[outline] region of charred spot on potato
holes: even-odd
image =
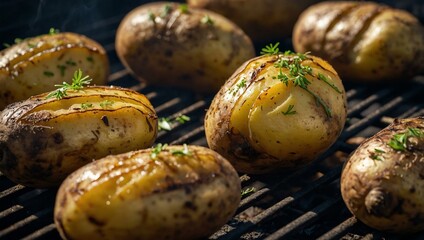
[[[197,211],[198,207],[191,201],[188,201],[184,202],[184,203],[183,207],[189,209],[193,211]]]
[[[90,222],[95,225],[100,226],[100,227],[105,225],[106,223],[95,218],[96,217],[91,216],[87,216],[87,217],[89,221]]]
[[[56,144],[60,144],[63,143],[64,139],[62,134],[59,132],[57,132],[52,135],[53,139]]]

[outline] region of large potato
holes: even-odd
[[[83,167],[72,174],[62,184],[57,195],[54,213],[54,219],[61,236],[65,239],[129,239],[158,240],[173,239],[177,240],[204,239],[217,230],[232,217],[240,202],[240,180],[234,168],[223,157],[211,150],[201,146],[169,146],[157,152],[158,148],[141,150],[104,158]]]
[[[157,117],[153,108],[148,99],[143,95],[127,89],[107,87],[88,87],[78,91],[68,91],[66,96],[61,99],[53,98],[46,98],[47,93],[35,96],[24,101],[11,104],[0,113],[0,169],[2,173],[15,182],[28,186],[37,187],[47,187],[59,185],[63,179],[73,171],[87,163],[110,154],[116,154],[148,147],[154,142],[157,132]]]
[[[229,160],[238,171],[249,173],[263,173],[277,170],[281,168],[294,167],[310,162],[332,145],[341,132],[345,123],[346,115],[346,100],[345,91],[341,81],[334,69],[326,62],[319,58],[302,54],[294,55],[280,55],[262,56],[248,61],[235,72],[214,98],[207,112],[205,120],[205,129],[207,141],[210,148],[218,152]]]
[[[395,122],[361,144],[348,160],[343,170],[341,178],[341,193],[348,208],[359,220],[370,226],[379,230],[400,233],[416,232],[424,230],[424,129],[424,117],[395,120]]]
[[[85,36],[73,33],[57,33],[55,34],[48,34],[26,39],[21,42],[3,50],[0,53],[0,110],[4,109],[8,104],[29,98],[29,97],[49,91],[54,90],[54,85],[59,84],[72,78],[73,73],[78,69],[91,76],[93,80],[92,84],[102,85],[106,85],[109,72],[109,62],[105,51],[101,45]]]
[[[370,2],[325,2],[314,5],[303,12],[295,26],[293,36],[294,49],[301,52],[310,51],[314,54],[323,58],[330,62],[343,79],[347,79],[366,82],[380,82],[390,80],[402,81],[418,73],[424,69],[424,29],[418,20],[411,14],[405,11]]]
[[[295,1],[291,0],[187,0],[189,6],[208,9],[219,13],[233,21],[239,26],[256,42],[267,42],[287,38],[291,36],[294,25],[301,12],[311,5],[320,1],[317,0],[299,0]]]
[[[144,80],[150,84],[156,85],[180,87],[203,93],[216,93],[225,81],[240,64],[254,56],[255,52],[251,41],[240,28],[222,16],[210,11],[198,9],[189,9],[180,4],[168,2],[160,2],[142,5],[130,12],[122,21],[117,31],[116,38],[116,52],[123,63],[139,80]]]

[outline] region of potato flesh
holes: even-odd
[[[24,102],[12,105],[5,109],[0,116],[1,123],[8,129],[0,133],[0,137],[4,158],[0,165],[4,174],[14,181],[28,186],[45,187],[59,185],[68,174],[87,163],[110,154],[115,154],[148,147],[154,142],[157,132],[157,118],[152,105],[145,96],[132,91],[118,88],[100,87],[89,87],[79,91],[69,91],[68,97],[61,99],[52,98],[46,99],[46,94],[38,95]],[[92,104],[89,108],[83,109],[81,103]],[[110,105],[102,105],[108,100]]]
[[[59,191],[55,208],[55,220],[62,235],[72,239],[195,239],[206,237],[223,224],[234,214],[240,200],[240,185],[238,177],[231,165],[208,149],[192,146],[188,147],[193,154],[189,156],[176,156],[167,151],[160,153],[157,159],[151,159],[149,150],[123,154],[119,156],[111,156],[96,162],[76,172],[64,182]],[[182,148],[184,146],[170,146],[169,151]]]
[[[332,111],[332,117],[327,116],[323,107],[316,103],[316,99],[306,91],[290,82],[286,85],[276,78],[280,71],[274,65],[278,58],[265,56],[249,61],[234,74],[215,97],[205,119],[205,130],[209,146],[222,154],[233,163],[237,170],[244,172],[257,173],[271,171],[279,168],[300,165],[310,161],[332,144],[340,133],[346,117],[346,99],[343,86],[335,71],[325,62],[317,58],[312,58],[301,63],[312,68],[316,77],[306,76],[311,83],[307,88],[322,98]],[[317,79],[316,74],[322,74],[342,92],[338,93],[326,83]],[[288,111],[290,105],[294,106],[295,114],[282,114]],[[283,68],[281,73],[289,75],[288,69]],[[245,87],[239,86],[245,80]]]
[[[102,46],[92,40],[80,35],[72,33],[60,33],[52,35],[44,35],[25,40],[21,43],[10,47],[0,52],[1,59],[0,64],[0,83],[3,87],[0,90],[0,110],[4,108],[9,104],[18,101],[23,100],[35,95],[50,91],[55,89],[55,84],[60,84],[71,81],[74,71],[81,69],[87,75],[93,79],[92,84],[102,85],[106,85],[109,71],[109,65],[106,53]]]

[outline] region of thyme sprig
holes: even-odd
[[[153,147],[151,151],[150,156],[152,159],[156,159],[160,153],[168,148],[168,144],[165,144],[159,143],[154,147]],[[187,144],[183,144],[183,149],[172,150],[171,153],[174,156],[190,156],[191,154]]]
[[[307,75],[314,76],[313,71],[310,66],[306,66],[302,64],[303,61],[308,59],[309,52],[303,53],[295,53],[289,50],[278,56],[278,60],[274,63],[274,67],[280,69],[276,77],[273,77],[283,82],[287,87],[289,82],[293,83],[295,87],[300,87],[313,96],[317,103],[323,107],[327,116],[332,118],[332,111],[324,100],[308,88],[308,85],[312,83],[307,79]],[[261,54],[269,55],[280,54],[278,47],[279,43],[273,44],[269,44],[266,48],[262,49]],[[340,94],[341,92],[334,84],[330,83],[326,77],[322,75],[320,80],[324,81]],[[283,68],[288,69],[289,73],[285,75],[282,70]]]
[[[56,84],[55,87],[60,87],[54,91],[50,92],[46,97],[47,98],[55,97],[57,99],[61,99],[66,96],[67,96],[67,91],[70,90],[78,91],[82,89],[87,85],[89,85],[92,80],[88,75],[84,76],[81,69],[77,69],[79,70],[75,71],[72,79],[72,83],[70,84],[66,82],[64,82],[61,84]]]
[[[280,43],[278,42],[274,44],[272,44],[272,43],[268,45],[267,45],[263,48],[261,49],[260,54],[263,55],[275,55],[280,53],[279,49],[278,47]]]

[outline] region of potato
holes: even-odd
[[[239,26],[256,42],[266,42],[283,39],[291,36],[294,25],[301,12],[311,5],[320,1],[317,0],[299,0],[295,1],[291,0],[187,0],[188,5],[192,7],[203,8],[211,10],[221,14],[234,22]]]
[[[424,117],[398,119],[384,129],[362,143],[350,157],[344,167],[341,178],[341,191],[343,199],[350,211],[361,221],[369,226],[382,231],[401,233],[410,233],[424,230],[424,143]]]
[[[94,160],[110,154],[116,154],[149,147],[153,144],[157,134],[157,116],[148,99],[143,95],[129,89],[106,87],[88,87],[78,91],[68,91],[66,96],[61,99],[53,98],[46,98],[47,93],[35,96],[24,101],[11,104],[0,113],[0,171],[13,181],[20,184],[33,187],[43,187],[58,186],[65,177],[78,168]]]
[[[255,51],[252,42],[240,28],[222,16],[210,11],[198,9],[189,9],[180,4],[168,2],[158,2],[143,5],[130,12],[122,21],[117,31],[116,38],[116,51],[123,64],[140,80],[154,85],[178,87],[192,90],[201,93],[216,93],[220,87],[238,66],[255,55]]]
[[[4,109],[8,104],[18,101],[24,100],[34,95],[54,90],[54,85],[59,84],[70,79],[75,70],[80,69],[85,73],[91,76],[93,80],[92,84],[102,85],[106,85],[109,72],[109,62],[105,51],[101,45],[85,36],[73,33],[57,33],[55,34],[48,34],[26,39],[21,42],[3,50],[0,53],[0,96],[0,110]]]
[[[326,62],[319,58],[302,54],[280,55],[263,56],[250,60],[240,67],[225,84],[214,98],[205,118],[205,129],[208,146],[222,155],[230,161],[238,171],[248,173],[264,173],[303,165],[313,160],[320,154],[330,147],[342,131],[346,117],[346,97],[344,88],[340,78],[331,66]]]
[[[330,62],[343,79],[353,80],[360,82],[374,83],[392,81],[400,82],[417,74],[424,69],[424,29],[418,20],[411,14],[405,11],[370,2],[342,2],[325,2],[314,5],[303,12],[295,26],[293,36],[293,45],[295,50],[301,52],[309,51],[313,54],[321,57]]]
[[[63,239],[141,239],[145,240],[180,239],[184,240],[195,239],[204,239],[223,225],[232,217],[240,202],[241,194],[240,180],[236,172],[226,159],[210,149],[198,146],[171,146],[130,152],[119,155],[109,156],[80,168],[65,180],[58,191],[54,212],[54,220]]]

